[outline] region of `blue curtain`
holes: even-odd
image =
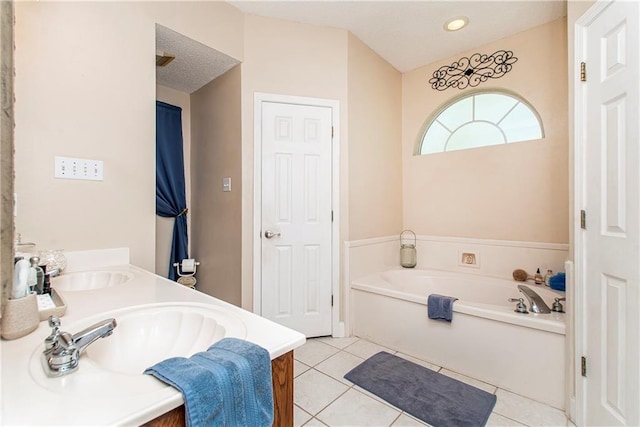
[[[180,262],[188,256],[187,211],[185,193],[183,142],[181,115],[182,109],[172,105],[157,101],[156,106],[156,214],[163,217],[171,217],[175,218],[168,278],[173,280],[178,277],[173,263]]]

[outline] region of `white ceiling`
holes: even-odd
[[[214,49],[160,25],[156,24],[156,51],[165,52],[175,56],[174,60],[164,67],[156,67],[156,80],[157,84],[190,94],[237,65],[239,61]]]
[[[246,1],[226,1],[246,13],[306,23],[347,29],[360,39],[401,72],[406,72],[416,68],[559,18],[566,14],[566,0],[466,1],[397,0],[375,1],[350,0],[344,1],[321,0],[309,1],[292,0],[284,1]],[[176,58],[165,67],[156,67],[156,83],[190,94],[224,73],[239,63],[236,59],[160,25],[156,25],[156,50],[173,54]],[[443,25],[446,20],[458,16],[469,17],[469,26],[457,32],[444,32]]]
[[[299,22],[347,29],[401,72],[406,72],[416,68],[516,33],[554,20],[566,15],[566,0],[466,1],[428,1],[410,0],[364,1],[360,0],[342,1],[321,0],[311,1],[290,0],[286,1],[236,1],[226,1],[245,13]],[[444,21],[457,16],[469,17],[469,25],[458,32],[448,32],[443,29]]]

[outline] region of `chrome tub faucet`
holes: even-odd
[[[532,289],[525,285],[518,285],[518,289],[526,298],[529,303],[531,312],[540,314],[549,313],[552,311],[546,304],[542,298]]]
[[[78,367],[79,358],[82,353],[87,347],[98,339],[106,337],[112,334],[117,325],[116,320],[112,318],[104,320],[93,325],[74,335],[60,330],[60,321],[58,317],[50,316],[49,321],[49,326],[52,327],[52,332],[45,340],[45,349],[42,354],[41,360],[46,374],[52,377],[56,377],[68,374],[74,372]]]

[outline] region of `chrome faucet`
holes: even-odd
[[[525,285],[518,285],[518,289],[525,296],[529,303],[530,307],[530,311],[534,313],[550,313],[551,311],[550,309],[539,295],[532,289]]]
[[[41,360],[46,374],[52,377],[62,376],[74,372],[78,367],[78,361],[81,354],[87,347],[98,339],[110,336],[117,325],[116,320],[112,318],[104,320],[93,325],[74,335],[60,330],[60,321],[58,317],[50,316],[49,321],[49,326],[52,327],[52,332],[45,340],[45,349],[42,354]]]

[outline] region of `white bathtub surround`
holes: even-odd
[[[349,283],[354,279],[393,268],[400,267],[400,243],[399,236],[388,236],[384,237],[344,242],[344,266],[343,268],[345,283]]]
[[[80,358],[78,371],[59,378],[46,378],[40,362],[45,339],[52,331],[46,322],[41,322],[35,332],[14,341],[3,341],[1,364],[3,392],[0,401],[2,425],[140,425],[183,404],[183,399],[179,391],[147,375],[130,375],[108,367],[93,351],[98,351],[99,346],[115,345],[126,330],[124,319],[111,336],[92,344]],[[61,295],[68,305],[67,313],[61,318],[61,329],[73,334],[92,323],[110,317],[124,316],[128,310],[154,310],[160,307],[196,307],[206,313],[217,312],[239,321],[246,328],[245,339],[266,348],[273,360],[305,342],[303,335],[247,311],[128,264],[128,250],[107,250],[67,254],[68,266],[60,278],[95,268],[125,274],[129,280],[103,288],[78,291],[60,290]],[[108,264],[109,260],[121,262],[126,255],[127,264]],[[56,287],[55,278],[51,287]]]
[[[564,271],[564,262],[568,257],[569,244],[512,241],[417,235],[417,269],[437,269],[470,273],[474,274],[511,279],[513,270],[520,268],[533,275],[538,267],[543,275],[550,267],[554,272]],[[400,243],[399,236],[387,236],[376,238],[345,242],[345,284],[365,275],[400,267]],[[465,265],[460,261],[465,253],[475,253],[476,265]]]
[[[430,270],[396,269],[351,281],[352,312],[351,321],[355,335],[454,371],[561,409],[565,406],[565,314],[520,314],[513,311],[515,305],[506,299],[520,297],[516,282],[474,275]],[[453,322],[449,323],[427,319],[427,297],[431,292],[460,298],[454,304]],[[551,308],[554,297],[564,295],[544,287],[530,284]]]

